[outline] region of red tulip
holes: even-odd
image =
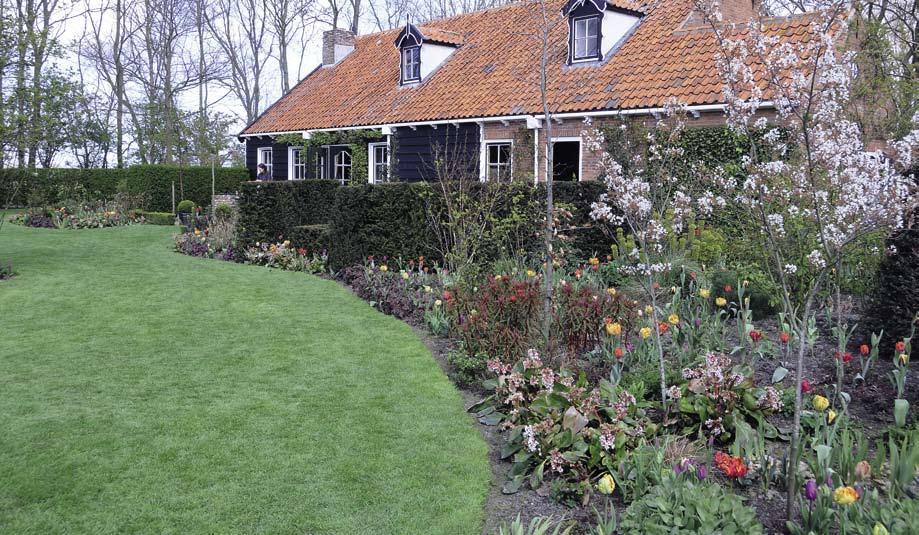
[[[617,359],[621,359],[624,355],[624,351],[622,347],[617,347],[614,352],[614,354]]]
[[[790,335],[786,332],[782,332],[779,337],[780,341],[783,345],[788,343],[790,339]]]
[[[802,379],[801,384],[801,390],[802,394],[806,394],[808,393],[812,390],[812,386],[811,385],[807,379]]]
[[[726,284],[724,287],[725,294],[726,293],[731,293],[733,290],[733,288],[731,284]]]
[[[445,301],[449,301],[453,299],[453,295],[449,290],[445,290],[442,296]]]
[[[905,351],[905,342],[901,340],[897,342],[895,347],[897,352],[901,352]]]
[[[760,331],[756,330],[752,330],[749,334],[750,337],[754,343],[758,342],[762,337],[762,333]]]
[[[860,347],[860,351],[861,355],[866,356],[870,353],[870,349],[868,345],[863,343]]]

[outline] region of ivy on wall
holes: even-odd
[[[372,142],[378,142],[384,139],[382,134],[379,130],[371,129],[322,132],[313,132],[308,140],[300,134],[286,134],[280,135],[275,138],[276,143],[298,146],[306,150],[318,148],[329,145],[348,145],[351,158],[351,174],[350,185],[367,183],[368,177],[368,144]],[[317,162],[309,162],[313,165]]]

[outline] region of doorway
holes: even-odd
[[[580,180],[580,140],[565,140],[553,142],[553,181],[572,181],[576,182]]]

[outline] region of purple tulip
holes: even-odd
[[[805,485],[804,490],[804,494],[807,499],[812,502],[817,499],[817,485],[815,480],[808,480]]]
[[[698,329],[701,327],[701,320],[700,318],[696,318],[694,321],[694,326],[697,330]]]
[[[705,480],[707,476],[707,467],[704,465],[700,465],[697,469],[697,476],[699,480]]]
[[[860,484],[855,484],[854,489],[859,499],[861,499],[863,495],[863,490]]]

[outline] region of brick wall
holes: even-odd
[[[483,131],[486,143],[490,140],[513,140],[513,179],[523,181],[532,181],[534,169],[534,141],[533,130],[527,129],[524,121],[511,121],[506,125],[499,123],[485,123]],[[552,138],[580,138],[585,125],[582,119],[565,119],[560,121],[553,120],[552,129]],[[586,150],[582,143],[581,150],[581,181],[597,180],[599,176],[599,155]],[[687,127],[692,128],[721,126],[725,124],[725,115],[721,111],[702,113],[698,117],[688,116]],[[539,130],[539,176],[542,181],[545,176],[546,132],[544,127]],[[591,123],[596,127],[616,127],[623,123],[620,117],[594,117]],[[640,122],[644,127],[650,129],[655,126],[656,120],[651,115],[631,116],[627,120]],[[762,112],[758,115],[774,120],[774,112]]]

